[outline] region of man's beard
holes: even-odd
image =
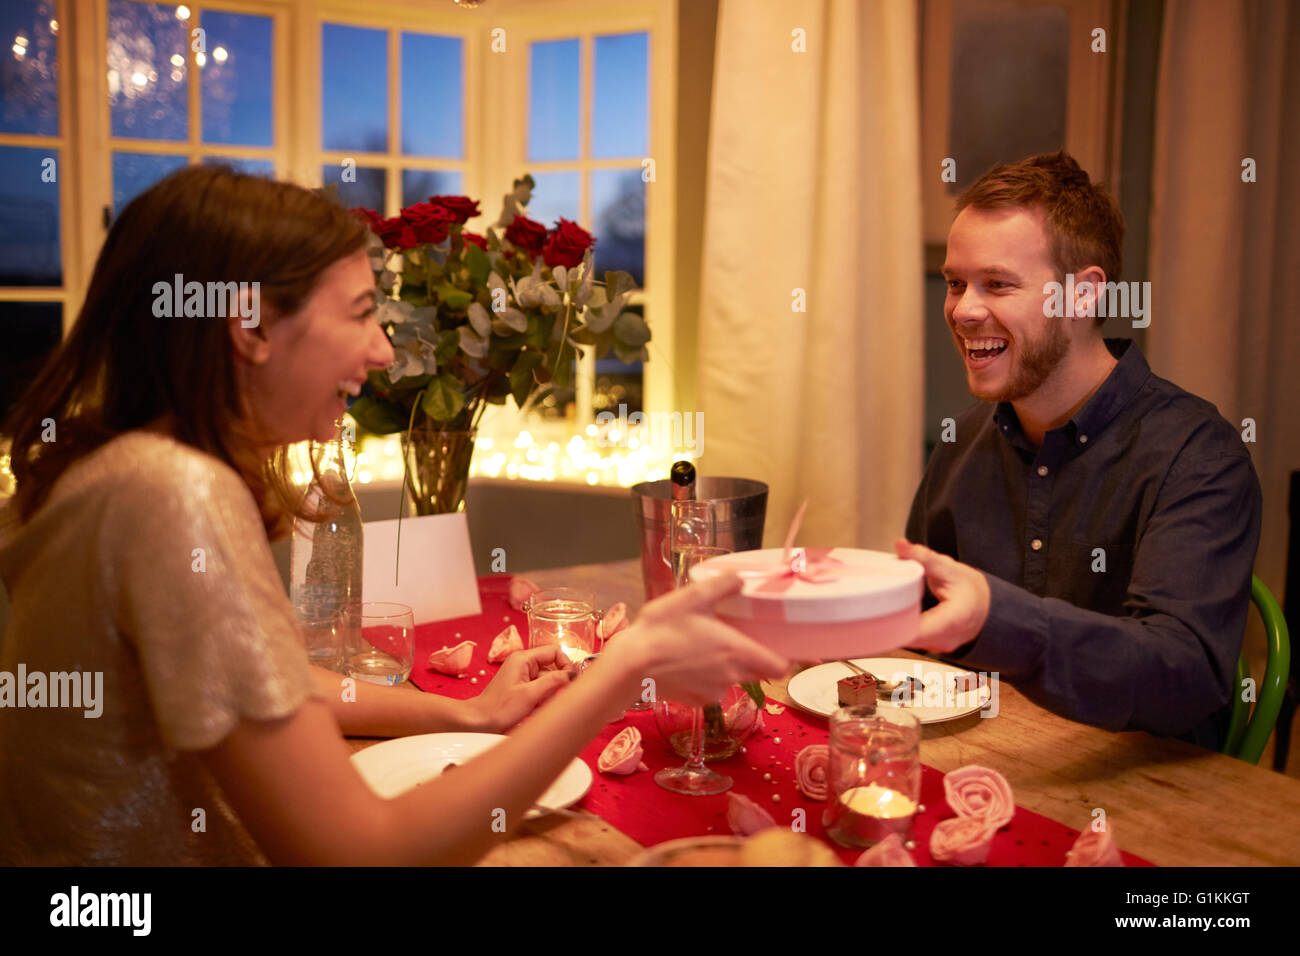
[[[1039,389],[1059,366],[1069,352],[1070,342],[1065,330],[1064,319],[1050,319],[1046,337],[1037,341],[1016,342],[1016,355],[1008,357],[1014,362],[1009,381],[1001,391],[990,390],[978,391],[972,386],[972,395],[981,401],[998,402],[1014,402],[1027,397]]]

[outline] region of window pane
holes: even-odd
[[[999,161],[1014,162],[1024,157],[1063,148],[1065,137],[1070,35],[1068,11],[1057,5],[954,4],[952,31],[952,67],[948,153],[956,160],[960,182],[947,185],[954,194]]]
[[[462,195],[462,174],[458,171],[404,170],[402,174],[402,206],[407,207],[427,200],[432,195]]]
[[[53,0],[7,0],[0,8],[0,36],[10,48],[4,53],[0,68],[0,132],[36,135],[58,135],[58,103],[56,42],[58,34],[50,27],[55,15]]]
[[[202,139],[207,142],[263,146],[273,146],[272,116],[272,21],[270,17],[203,11],[201,20],[206,36],[206,59],[200,70],[201,94]]]
[[[322,28],[322,148],[379,152],[388,151],[387,31],[325,23]]]
[[[187,162],[186,157],[126,152],[113,152],[113,201],[115,215],[120,213],[132,199],[169,174],[185,166]]]
[[[645,185],[642,181],[640,169],[593,171],[591,182],[591,204],[596,242],[594,249],[594,264],[598,274],[608,270],[623,270],[631,273],[638,286],[644,286],[645,210]]]
[[[0,351],[0,416],[7,414],[13,404],[30,383],[62,338],[62,303],[35,303],[0,302],[0,327],[4,330],[5,348]]]
[[[578,172],[533,173],[535,184],[526,212],[527,217],[552,228],[561,216],[575,222],[579,222],[579,194],[580,184]]]
[[[574,159],[579,157],[579,120],[580,108],[579,85],[579,39],[534,43],[530,45],[530,62],[528,156],[530,160],[551,160]]]
[[[645,157],[647,151],[648,129],[647,119],[648,37],[646,32],[596,37],[594,55],[594,96],[592,142],[591,156],[599,158]]]
[[[274,178],[274,165],[272,161],[266,160],[217,156],[206,156],[202,158],[203,165],[224,165],[232,167],[235,171],[255,176]]]
[[[360,206],[384,215],[386,206],[386,169],[360,167],[346,170],[335,164],[327,164],[322,167],[322,184],[327,187],[333,185],[337,186],[339,198],[349,208]]]
[[[58,150],[0,146],[0,286],[61,286],[62,281],[59,221],[60,217],[59,186],[57,181],[45,181],[58,171]]]
[[[411,155],[463,158],[463,123],[462,40],[458,37],[403,33],[401,37],[402,131],[402,152]]]
[[[173,140],[185,140],[188,134],[186,53],[189,21],[176,18],[178,6],[115,0],[108,0],[108,83],[112,136]]]

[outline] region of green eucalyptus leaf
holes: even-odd
[[[460,346],[460,336],[454,328],[438,333],[438,340],[435,347],[435,356],[439,365],[446,365],[454,358]]]
[[[385,399],[364,396],[357,399],[350,408],[348,412],[361,428],[373,434],[382,435],[403,431],[407,428],[408,420],[406,413],[398,403]]]
[[[644,318],[640,315],[630,312],[624,312],[613,322],[613,329],[618,340],[623,344],[627,346],[638,348],[646,344],[651,338],[651,332]]]
[[[533,377],[533,372],[542,361],[542,355],[534,351],[523,351],[519,356],[509,374],[510,391],[515,400],[517,406],[522,407],[527,400],[530,393],[536,384]]]
[[[479,287],[483,286],[487,281],[491,266],[487,253],[472,243],[465,243],[465,263],[470,275],[471,280],[474,286]]]
[[[442,303],[448,308],[457,310],[466,308],[473,300],[473,295],[469,292],[458,289],[445,281],[435,286],[434,291]]]
[[[464,409],[465,398],[461,381],[450,374],[441,374],[428,384],[421,403],[423,412],[437,422],[450,422]]]

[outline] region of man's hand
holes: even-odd
[[[917,639],[907,646],[936,653],[951,653],[975,639],[983,627],[989,612],[991,597],[987,579],[981,571],[919,545],[909,543],[903,537],[895,540],[895,548],[899,558],[914,559],[924,567],[927,586],[940,603],[921,615],[921,631]]]
[[[502,664],[497,674],[478,696],[465,702],[484,730],[492,732],[504,732],[529,715],[538,706],[571,680],[567,671],[570,661],[557,643],[512,653]]]

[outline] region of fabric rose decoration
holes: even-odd
[[[547,231],[544,225],[520,215],[515,217],[506,230],[505,239],[517,248],[527,253],[530,259],[540,255],[547,240]]]
[[[960,816],[986,819],[993,830],[999,829],[1011,821],[1015,813],[1014,797],[1008,781],[997,771],[975,765],[970,765],[947,773],[943,780],[946,799],[952,810]]]
[[[508,599],[511,607],[516,610],[523,610],[524,606],[533,593],[541,589],[536,585],[521,576],[514,576],[510,582]]]
[[[602,773],[627,775],[635,772],[641,762],[643,751],[643,742],[641,732],[636,727],[628,727],[621,731],[608,743],[599,756],[597,762],[598,768]]]
[[[502,662],[512,653],[523,650],[523,644],[521,636],[516,626],[511,624],[500,632],[491,643],[488,655],[488,662],[496,664]]]
[[[466,640],[452,647],[444,647],[432,653],[429,659],[429,665],[436,670],[446,674],[453,675],[463,674],[469,667],[476,642]]]
[[[488,244],[486,238],[480,235],[466,231],[460,235],[465,244],[471,244],[477,246],[485,252],[488,250]]]
[[[916,863],[905,847],[901,834],[891,833],[858,857],[854,865],[858,867],[917,867]]]
[[[828,794],[828,776],[829,746],[822,744],[805,746],[796,756],[794,764],[798,789],[812,801],[826,801]]]
[[[382,220],[379,224],[378,235],[386,247],[404,250],[413,248],[420,243],[416,231],[408,221],[401,216]]]
[[[551,234],[542,253],[545,263],[552,268],[562,266],[567,269],[572,268],[581,263],[587,249],[593,245],[594,239],[592,235],[575,223],[561,217],[558,224]]]
[[[1065,867],[1125,867],[1120,851],[1114,842],[1110,831],[1107,829],[1100,832],[1086,830],[1080,834],[1066,855]]]
[[[597,635],[604,642],[629,626],[627,605],[623,602],[617,602],[606,611],[597,625]]]
[[[729,803],[727,814],[727,821],[732,831],[741,836],[747,836],[777,825],[769,813],[749,798],[734,792],[728,792]]]
[[[435,244],[443,242],[448,238],[450,226],[455,220],[454,215],[444,207],[436,206],[426,202],[413,205],[402,210],[402,216],[413,228],[420,242]]]
[[[428,200],[429,204],[446,210],[457,224],[463,225],[470,219],[480,215],[479,202],[464,196],[431,196]]]
[[[960,816],[939,822],[931,834],[930,853],[933,860],[966,866],[984,863],[987,858],[996,829],[985,820],[977,817]]]

